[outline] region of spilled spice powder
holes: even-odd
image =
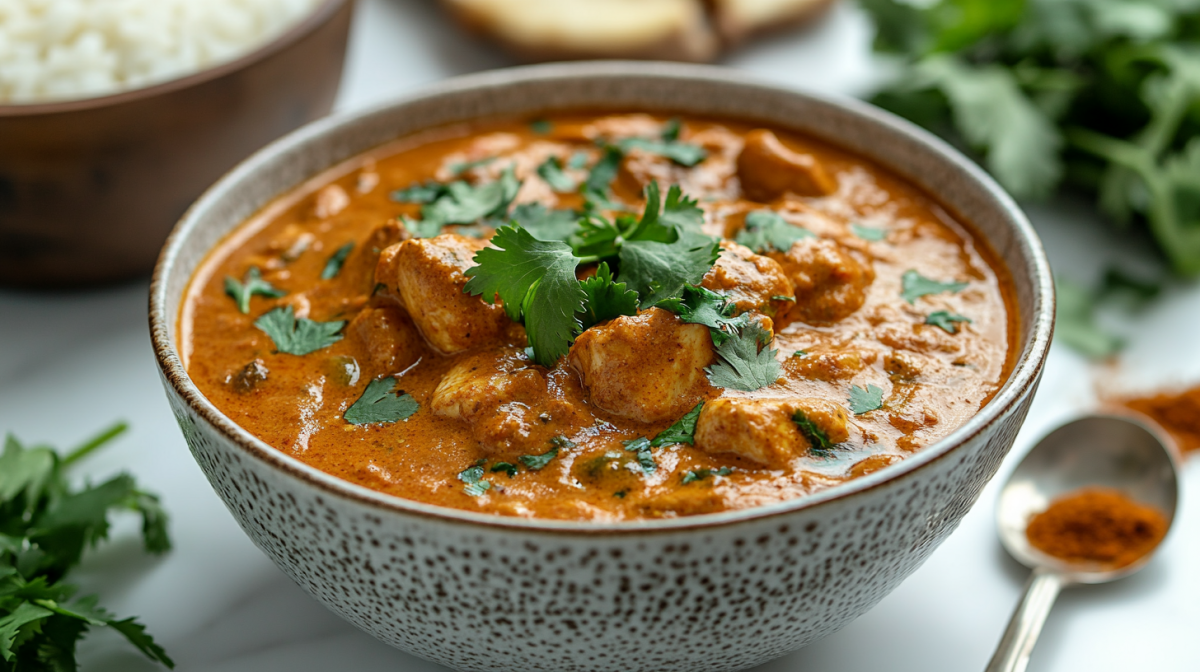
[[[1154,549],[1166,535],[1168,524],[1166,517],[1157,509],[1134,502],[1116,490],[1095,488],[1080,490],[1052,502],[1047,510],[1034,516],[1029,522],[1026,534],[1031,545],[1045,553],[1070,562],[1096,562],[1118,568],[1132,564]]]
[[[1186,452],[1200,449],[1200,386],[1178,393],[1165,393],[1139,398],[1121,400],[1122,405],[1145,415],[1159,425],[1174,438],[1181,451]]]

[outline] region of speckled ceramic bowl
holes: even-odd
[[[461,670],[583,671],[735,670],[754,666],[835,632],[871,608],[917,568],[955,528],[1010,449],[1039,380],[1053,328],[1053,291],[1049,267],[1033,230],[1011,199],[970,161],[920,129],[859,102],[825,99],[748,81],[744,73],[698,66],[601,62],[521,68],[456,79],[387,106],[310,125],[257,153],[208,191],[176,227],[161,257],[152,287],[150,327],[167,394],[194,457],[244,530],[279,567],[323,604],[369,633],[401,649]],[[1020,317],[1018,362],[1001,392],[966,425],[903,462],[812,496],[754,509],[684,518],[615,524],[525,520],[465,512],[402,500],[336,479],[270,447],[227,419],[190,381],[177,352],[176,318],[187,279],[217,241],[270,200],[336,163],[402,135],[449,122],[577,107],[666,109],[753,119],[819,137],[874,160],[929,192],[977,228],[1008,266],[1016,283]]]

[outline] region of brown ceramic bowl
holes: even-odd
[[[150,272],[167,233],[195,198],[237,162],[275,138],[330,112],[340,80],[354,0],[327,0],[308,17],[272,41],[241,58],[162,84],[101,97],[42,104],[0,105],[0,285],[31,287],[77,286],[118,280]]]

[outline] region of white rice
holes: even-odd
[[[0,104],[41,102],[94,97],[145,86],[184,76],[245,54],[286,30],[315,9],[322,0],[0,0]]]

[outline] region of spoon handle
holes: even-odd
[[[1028,665],[1033,648],[1054,603],[1064,583],[1062,576],[1043,567],[1034,570],[1026,587],[1022,600],[1016,609],[989,665],[985,672],[1023,672]]]

